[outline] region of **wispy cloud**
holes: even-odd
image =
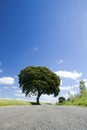
[[[13,95],[20,97],[25,97],[25,94],[20,93],[16,93]]]
[[[1,68],[0,71],[1,74],[3,72]]]
[[[74,95],[73,96],[77,94],[78,92],[79,94],[79,84],[75,84],[77,85],[67,86],[61,86],[60,89],[61,90],[59,94],[60,96],[64,96],[66,99],[69,98],[70,95]]]
[[[4,77],[0,78],[0,84],[10,84],[11,85],[15,83],[15,79],[11,77]]]
[[[25,94],[22,93],[22,90],[15,90],[15,91],[14,95],[18,97],[25,97]]]
[[[74,90],[79,88],[79,85],[74,85],[72,86],[61,86],[60,88],[61,92],[62,90],[65,91],[70,91],[74,89]]]
[[[56,71],[58,72],[54,72],[59,76],[65,78],[67,78],[71,79],[76,80],[82,76],[82,73],[78,73],[77,71],[69,72],[71,71]]]
[[[39,49],[36,47],[34,47],[34,50],[37,51]]]
[[[2,89],[0,89],[0,92],[2,92]]]
[[[62,87],[63,82],[64,81],[60,80],[60,84]]]
[[[0,60],[0,65],[2,65],[2,62]]]
[[[5,90],[9,89],[7,88],[9,87],[4,87]]]
[[[0,99],[12,100],[14,100],[14,98],[9,98],[11,97],[7,98],[1,98],[0,96]]]
[[[18,89],[18,87],[16,86],[12,86],[13,89]]]
[[[18,79],[18,76],[17,75],[13,76],[16,78],[14,79]]]
[[[57,60],[57,64],[61,64],[65,62],[61,59],[58,61]]]
[[[22,90],[15,90],[15,93],[22,93]]]

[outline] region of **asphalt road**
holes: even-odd
[[[0,130],[87,130],[87,108],[79,107],[74,107],[58,106],[42,105],[44,106],[37,105],[39,106],[18,106],[4,107],[0,107]]]

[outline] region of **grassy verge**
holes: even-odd
[[[31,103],[27,101],[12,100],[2,99],[0,99],[0,106],[4,106],[17,105],[30,105]]]
[[[58,103],[58,105],[70,105],[83,106],[87,106],[87,92],[82,95],[77,95],[71,98],[67,101],[62,103]]]
[[[73,98],[69,101],[68,101],[64,104],[68,105],[72,105],[83,106],[87,106],[87,96],[78,96],[74,98]]]
[[[0,106],[6,106],[19,105],[37,105],[37,103],[35,102],[31,102],[18,100],[12,100],[4,99],[0,99]],[[53,105],[53,103],[40,103],[40,105]]]

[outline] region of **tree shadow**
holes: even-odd
[[[35,102],[30,102],[32,106],[33,105],[41,105],[39,102],[39,104]]]

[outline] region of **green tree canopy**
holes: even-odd
[[[19,84],[22,89],[22,92],[25,93],[26,96],[33,94],[33,95],[37,95],[37,104],[39,104],[39,99],[42,94],[46,94],[48,95],[52,94],[56,97],[58,94],[60,90],[59,87],[60,83],[60,79],[59,76],[58,76],[47,68],[46,67],[36,66],[31,66],[27,67],[20,71],[19,76],[18,74],[19,80]]]

